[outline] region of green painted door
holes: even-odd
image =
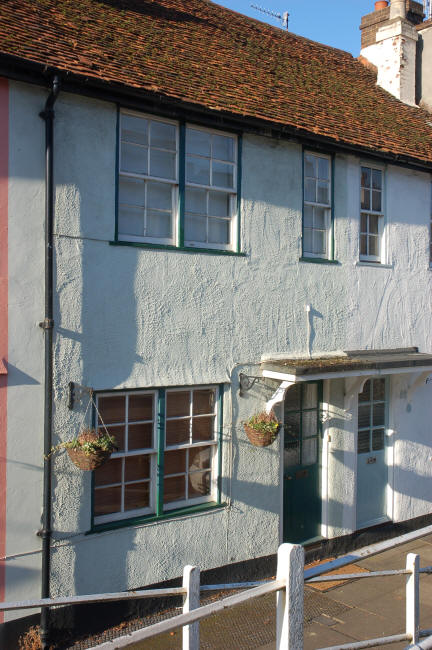
[[[321,420],[322,382],[309,382],[292,385],[286,393],[284,404],[284,501],[283,510],[283,537],[285,542],[300,543],[320,536],[321,520],[320,471],[321,431]]]

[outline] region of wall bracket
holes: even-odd
[[[74,382],[69,382],[69,388],[68,407],[71,411],[73,409],[76,402],[82,403],[85,398],[92,399],[94,391],[93,388],[80,385]]]

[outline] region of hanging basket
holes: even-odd
[[[103,465],[111,456],[112,450],[96,449],[86,453],[81,447],[67,447],[67,451],[72,462],[80,469],[84,471],[92,471]],[[100,436],[93,430],[86,430],[79,435],[77,439],[79,443],[92,442],[96,442]]]
[[[274,432],[267,431],[263,432],[255,429],[244,423],[244,428],[246,433],[249,440],[254,446],[261,447],[266,447],[271,445],[277,437],[278,431]]]

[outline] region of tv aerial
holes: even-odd
[[[288,31],[289,14],[287,11],[282,14],[265,8],[254,4],[249,5],[256,10],[261,12],[274,18],[275,18],[281,22],[283,27]],[[424,0],[429,1],[431,0]]]

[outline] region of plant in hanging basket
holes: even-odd
[[[71,460],[79,469],[86,471],[91,471],[103,465],[109,458],[112,452],[117,449],[115,437],[106,432],[102,433],[98,433],[93,429],[86,428],[74,440],[60,443],[57,446],[52,448],[50,455],[62,449],[66,449]]]
[[[270,413],[262,412],[255,414],[243,423],[245,430],[249,440],[254,446],[263,447],[271,445],[274,441],[278,433],[280,426],[280,424],[272,410]]]

